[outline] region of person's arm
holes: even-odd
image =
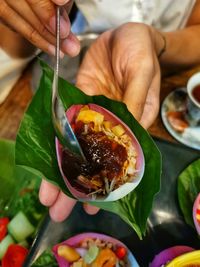
[[[160,50],[163,45],[163,40],[162,35],[166,40],[166,50],[162,55],[159,60],[162,66],[172,66],[177,67],[175,66],[185,67],[194,65],[200,63],[200,0],[197,0],[192,12],[189,18],[185,28],[171,32],[164,32],[160,33],[154,29],[155,38]]]

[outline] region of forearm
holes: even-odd
[[[160,33],[158,32],[156,33],[157,45],[158,54],[160,48],[161,50],[164,43],[162,36],[165,38],[166,42],[166,48],[164,52],[159,59],[160,62],[162,66],[179,66],[183,67],[192,66],[198,64],[200,64],[200,25],[196,25],[188,27],[187,27],[181,30],[179,30],[172,32],[164,32]]]

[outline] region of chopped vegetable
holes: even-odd
[[[22,267],[25,259],[28,253],[28,250],[25,248],[21,246],[16,244],[11,244],[13,245],[10,245],[7,251],[2,260],[2,267]]]
[[[98,112],[88,109],[90,110],[81,110],[77,117],[77,121],[82,121],[84,123],[88,123],[93,122],[95,126],[96,127],[97,127],[102,124],[104,120],[104,116]]]
[[[124,247],[118,247],[115,252],[115,253],[118,258],[118,259],[122,259],[126,256],[127,252],[126,248]]]
[[[29,242],[28,244],[27,240],[24,240],[18,243],[18,244],[26,248],[30,247],[29,246]]]
[[[71,262],[77,261],[80,257],[80,256],[77,251],[73,248],[69,246],[65,245],[60,245],[58,248],[58,252],[57,250],[58,255],[62,257],[68,261]]]
[[[99,248],[95,245],[94,245],[90,246],[90,247],[84,257],[84,261],[88,264],[91,264],[96,258],[99,252]]]
[[[2,218],[0,218],[0,240],[1,242],[6,235],[7,233],[7,226],[9,222],[9,219],[6,217]]]
[[[15,240],[19,242],[24,240],[28,237],[33,233],[35,229],[34,227],[29,221],[25,214],[21,211],[19,212],[18,212],[10,222],[8,225],[8,230],[11,235],[15,238]]]
[[[49,248],[43,252],[31,266],[32,267],[58,267],[58,265],[52,253],[50,248]]]
[[[199,235],[200,235],[200,193],[198,194],[193,206],[193,218],[195,226],[196,229]]]
[[[92,265],[94,267],[98,267],[105,266],[110,267],[108,266],[112,267],[116,266],[117,260],[117,258],[115,254],[111,249],[107,248],[103,249],[100,252]]]
[[[112,128],[112,132],[117,136],[119,137],[125,133],[125,132],[124,128],[120,125],[117,125]]]
[[[13,239],[10,235],[7,235],[0,243],[0,259],[2,259],[7,250],[10,245],[15,243]]]

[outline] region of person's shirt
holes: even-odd
[[[115,1],[111,0],[76,0],[76,3],[83,16],[79,15],[76,22],[77,24],[76,30],[79,29],[79,32],[83,31],[98,32],[102,32],[108,29],[116,27],[124,23],[129,22],[140,22],[148,24],[153,26],[158,29],[165,31],[171,31],[182,28],[184,27],[191,13],[193,7],[195,3],[195,0],[119,0]]]
[[[23,59],[13,58],[8,55],[4,50],[0,48],[0,63],[1,67],[0,76],[0,104],[2,104],[19,78],[22,72],[26,66],[27,64],[33,57],[31,57]]]

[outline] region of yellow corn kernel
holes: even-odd
[[[196,218],[199,222],[200,220],[200,215],[198,214],[196,214]]]
[[[112,132],[117,136],[119,137],[125,133],[125,132],[124,128],[120,125],[117,125],[112,128]]]
[[[86,105],[85,105],[80,109],[79,113],[80,112],[84,110],[89,110],[89,107]]]
[[[103,125],[106,130],[111,130],[112,124],[110,121],[105,121],[104,120]]]
[[[63,257],[65,259],[70,262],[72,262],[77,261],[80,257],[80,256],[77,251],[73,248],[67,245],[60,245],[58,248],[57,252],[59,256]]]
[[[77,117],[77,121],[82,121],[84,123],[88,123],[93,122],[95,126],[100,125],[102,124],[104,120],[104,116],[98,112],[91,110],[84,110],[80,111],[80,112]]]

